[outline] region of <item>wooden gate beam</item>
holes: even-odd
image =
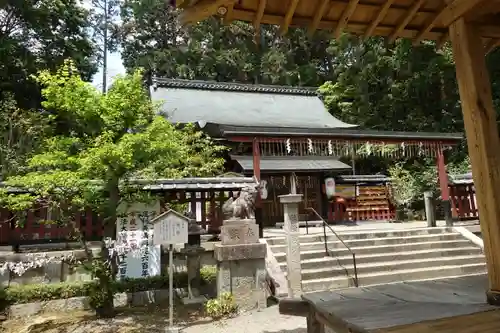
[[[480,33],[474,26],[467,24],[464,18],[460,18],[450,25],[449,31],[452,44],[466,133],[479,211],[481,230],[484,241],[484,250],[487,263],[489,287],[487,298],[490,304],[500,305],[500,149],[500,140],[492,98],[491,85],[486,66],[485,54]]]

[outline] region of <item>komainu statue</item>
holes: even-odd
[[[241,190],[237,198],[231,198],[224,203],[222,207],[222,210],[225,220],[236,219],[255,219],[255,202],[257,197],[258,191],[258,187],[246,187]]]

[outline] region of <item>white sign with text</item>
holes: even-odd
[[[170,210],[166,212],[155,218],[152,222],[154,224],[153,241],[154,245],[167,245],[184,244],[188,242],[188,225],[189,219],[181,214],[173,210]]]
[[[139,203],[135,203],[127,206],[123,205],[119,209],[120,216],[117,225],[117,239],[121,239],[132,247],[139,246],[139,242],[147,239],[145,248],[141,250],[139,255],[136,253],[132,253],[121,255],[119,260],[118,279],[129,278],[136,278],[152,276],[156,276],[161,274],[161,246],[153,244],[153,238],[151,232],[153,228],[152,220],[160,213],[160,203],[157,201],[149,204]],[[119,233],[125,234],[125,237],[118,237]]]

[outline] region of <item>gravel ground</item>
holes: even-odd
[[[302,317],[287,316],[279,314],[278,307],[274,306],[260,311],[249,312],[221,322],[214,322],[187,327],[182,330],[183,333],[269,333],[306,333],[306,319]]]
[[[117,318],[96,320],[93,313],[83,311],[71,313],[48,314],[0,323],[0,332],[5,333],[137,333],[162,333],[166,332],[168,313],[162,308],[157,310],[151,309],[131,309],[118,315]],[[182,333],[306,333],[306,319],[302,317],[293,317],[280,315],[277,306],[273,306],[260,311],[252,311],[230,319],[215,322],[208,318],[204,318],[195,313],[183,313],[181,321],[190,324],[181,325]]]

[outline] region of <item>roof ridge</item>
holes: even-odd
[[[251,84],[235,82],[223,82],[199,80],[177,79],[158,77],[154,77],[152,81],[154,88],[160,87],[167,88],[175,88],[198,89],[205,90],[228,91],[258,93],[266,93],[313,96],[318,96],[317,89],[316,87],[299,87],[275,85]]]

